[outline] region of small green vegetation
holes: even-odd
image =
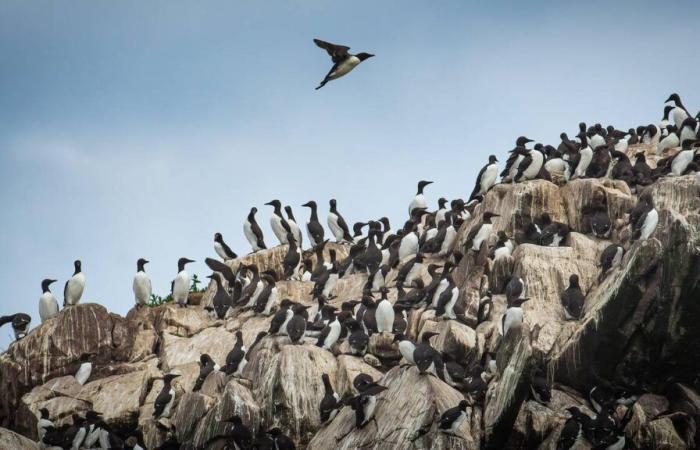
[[[171,293],[164,297],[156,294],[152,294],[149,301],[148,306],[151,307],[156,307],[173,301],[172,293]],[[192,282],[190,288],[190,293],[198,293],[204,291],[204,288],[199,288],[202,282],[195,273],[192,277]]]

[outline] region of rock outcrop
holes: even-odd
[[[661,178],[647,188],[659,213],[659,226],[647,241],[632,241],[628,221],[639,194],[622,181],[607,179],[576,179],[560,186],[544,180],[495,185],[460,228],[453,250],[463,258],[428,256],[424,265],[457,262],[453,274],[464,315],[457,320],[438,319],[434,309],[423,306],[408,311],[407,337],[417,341],[427,331],[439,333],[430,345],[464,367],[466,380],[443,380],[443,376],[423,374],[403,360],[391,333],[372,334],[365,356],[348,355],[348,344],[342,341],[329,350],[317,346],[312,332],[295,345],[285,336],[265,336],[247,355],[248,363],[240,377],[211,372],[198,392],[192,392],[199,370],[199,356],[205,352],[222,367],[239,331],[248,350],[260,332],[269,330],[271,318],[235,306],[224,321],[207,312],[216,290],[212,283],[194,305],[184,309],[170,304],[130,310],[125,319],[92,302],[68,307],[15,343],[0,358],[0,425],[0,448],[36,448],[38,411],[45,407],[56,426],[71,423],[71,415],[95,410],[120,437],[135,436],[148,449],[171,443],[185,449],[222,449],[232,425],[223,421],[236,415],[257,435],[277,426],[301,448],[316,449],[478,449],[555,449],[570,407],[576,406],[591,417],[595,414],[587,396],[594,385],[637,400],[615,406],[629,444],[636,449],[697,448],[700,442],[700,326],[700,189],[694,175]],[[322,424],[318,407],[324,395],[322,375],[326,374],[341,399],[359,394],[352,381],[361,373],[388,389],[380,393],[373,421],[359,429],[355,427],[355,412],[343,405],[334,419]],[[494,261],[487,256],[500,230],[514,238],[525,225],[539,220],[544,213],[572,230],[560,248],[525,243],[518,245],[511,255]],[[527,289],[523,326],[503,337],[501,320],[507,306],[505,287],[512,276],[522,279]],[[594,238],[581,211],[597,197],[603,197],[613,228],[609,239]],[[329,303],[339,309],[345,301],[362,299],[367,275],[350,271],[338,282]],[[280,246],[230,261],[232,271],[249,264],[278,273],[288,247]],[[559,299],[574,273],[586,298],[581,320],[567,320]],[[280,296],[305,305],[315,315],[317,302],[310,295],[315,283],[283,279],[276,283]],[[489,241],[478,253],[464,248],[468,232],[486,210],[497,213]],[[154,403],[167,372],[180,374],[172,384],[177,400],[170,418],[153,419]],[[464,421],[453,436],[438,429],[440,415],[465,399],[469,402]],[[621,265],[601,278],[600,256],[613,241],[626,249]],[[495,372],[486,369],[488,388],[478,396],[469,389],[470,373],[488,362],[486,356],[495,358]],[[551,389],[551,400],[541,403],[532,398],[533,369],[543,369]],[[95,365],[89,381],[81,386],[72,375],[86,356]],[[340,261],[349,255],[350,245],[329,243],[325,250],[326,261],[332,248]],[[388,299],[397,302],[396,267],[387,273]],[[490,292],[492,307],[489,317],[479,317],[480,300]],[[627,153],[653,153],[651,146],[630,146]],[[418,275],[428,285],[432,279],[424,267]],[[313,251],[303,255],[315,262]]]

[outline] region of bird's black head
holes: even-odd
[[[41,408],[39,411],[42,419],[44,419],[48,420],[50,416],[47,408]]]
[[[79,426],[80,426],[85,423],[85,418],[77,414],[73,414],[72,416],[73,422],[74,425]]]
[[[571,287],[578,287],[579,285],[579,278],[577,274],[572,274],[571,276],[570,274],[569,282]]]
[[[488,211],[483,214],[483,218],[485,221],[489,221],[491,218],[496,217],[500,217],[500,215],[489,211]]]
[[[178,260],[178,271],[180,271],[184,270],[185,266],[185,265],[196,261],[189,259],[185,257],[183,257]]]
[[[337,207],[337,203],[336,199],[330,199],[329,202],[329,204],[332,209]]]
[[[368,225],[368,223],[360,222],[356,222],[353,226],[353,230],[354,236],[360,236],[362,233],[362,229],[363,227]]]
[[[286,298],[282,300],[280,304],[280,307],[284,309],[291,307],[294,303],[291,299],[287,298]]]
[[[235,415],[229,418],[230,419],[225,420],[225,422],[230,423],[236,426],[239,426],[243,424],[241,417],[237,415]]]
[[[211,362],[211,358],[208,354],[204,353],[200,356],[200,363],[202,366],[206,365],[210,360]]]
[[[316,202],[312,200],[313,201],[309,201],[301,205],[301,206],[306,207],[312,208],[316,208]]]
[[[422,192],[423,188],[428,185],[433,183],[432,181],[422,180],[418,182],[418,191],[421,192]]]
[[[216,234],[215,232],[214,240],[215,242],[222,243],[223,241],[223,237],[221,233],[217,232]]]
[[[645,156],[644,152],[639,152],[635,154],[636,163],[637,162],[645,162]]]
[[[280,209],[281,207],[281,203],[279,200],[275,199],[268,202],[264,204],[267,205],[272,206],[276,209]]]
[[[532,140],[524,136],[521,136],[517,138],[516,143],[516,147],[523,147],[528,143],[533,142]]]
[[[425,343],[428,343],[430,339],[431,338],[440,334],[436,332],[426,331],[422,334],[421,339],[421,341]]]
[[[241,330],[237,330],[239,331],[236,331],[235,335],[238,341],[242,341],[243,339],[243,335]]]
[[[144,267],[149,261],[143,258],[139,258],[137,261],[137,271],[145,271]]]
[[[48,292],[49,290],[49,286],[53,283],[57,281],[58,280],[50,279],[44,279],[41,284],[42,290],[42,292]]]
[[[676,107],[672,105],[668,105],[664,107],[663,120],[668,120],[670,111],[674,109]]]
[[[682,150],[690,150],[695,142],[696,142],[696,139],[684,139],[682,143]]]
[[[680,103],[680,97],[677,93],[673,93],[665,100],[664,104],[665,103],[672,101],[677,104],[678,103]]]
[[[398,333],[396,334],[395,334],[392,342],[399,342],[407,339],[406,338],[402,333]]]
[[[174,374],[170,373],[172,374],[165,374],[163,378],[164,382],[169,383],[176,378],[180,376],[179,374]]]
[[[375,56],[374,54],[370,54],[365,52],[362,52],[355,55],[361,61],[363,61],[370,58]]]
[[[252,207],[250,213],[252,215],[256,214],[258,210],[256,207]]]
[[[464,411],[466,410],[469,405],[469,403],[465,400],[461,400],[459,404],[459,408]]]
[[[492,164],[498,162],[498,160],[496,156],[494,155],[490,155],[489,158],[489,163]]]
[[[101,419],[103,415],[93,410],[91,410],[86,413],[86,418],[88,422],[93,423]]]
[[[81,271],[81,261],[79,260],[75,260],[74,263],[74,275],[80,273]]]

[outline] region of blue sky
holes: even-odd
[[[475,176],[490,152],[502,157],[521,133],[544,143],[556,143],[560,131],[574,132],[579,121],[610,123],[625,128],[660,120],[663,99],[676,90],[693,112],[699,107],[696,6],[691,2],[666,3],[612,2],[431,2],[415,1],[295,2],[45,1],[7,0],[0,3],[0,195],[3,208],[0,223],[0,313],[29,312],[38,324],[37,304],[43,277],[58,278],[57,297],[62,301],[62,288],[76,258],[82,259],[87,282],[84,300],[97,301],[124,315],[133,304],[131,284],[136,258],[147,257],[155,292],[167,293],[180,255],[198,260],[193,271],[205,276],[204,257],[213,255],[212,236],[218,230],[238,253],[250,251],[241,229],[249,207],[256,205],[268,243],[275,242],[268,223],[270,208],[262,204],[276,197],[293,206],[299,221],[309,214],[300,204],[315,198],[325,215],[328,198],[335,197],[348,222],[388,215],[399,227],[419,179],[435,180],[427,190],[428,199],[469,195]],[[313,91],[331,65],[328,56],[311,42],[316,37],[377,54],[348,76]],[[0,329],[0,348],[7,347],[10,327]]]

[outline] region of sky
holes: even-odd
[[[492,152],[503,160],[519,134],[556,146],[560,131],[575,134],[578,122],[613,124],[623,129],[660,120],[667,95],[678,92],[691,112],[700,107],[697,85],[697,11],[694,2],[611,2],[329,1],[169,1],[71,2],[7,0],[0,2],[0,237],[0,314],[28,312],[37,326],[41,279],[57,278],[54,291],[62,304],[63,283],[73,274],[72,260],[81,259],[87,280],[83,301],[94,301],[123,316],[133,305],[132,281],[138,257],[146,257],[155,293],[166,295],[182,255],[198,261],[189,267],[201,277],[209,273],[202,260],[214,255],[212,239],[217,230],[238,254],[251,251],[241,229],[250,207],[255,205],[268,244],[276,243],[269,226],[270,207],[263,205],[275,197],[292,206],[299,222],[308,218],[308,210],[299,206],[311,199],[318,201],[324,223],[329,198],[338,199],[338,208],[349,223],[389,216],[395,228],[402,225],[419,179],[436,181],[425,190],[431,207],[441,195],[450,198],[469,196],[476,175]],[[349,75],[317,91],[313,90],[331,66],[329,57],[312,43],[316,37],[375,54]],[[0,329],[0,349],[8,347],[11,333],[9,325]]]

